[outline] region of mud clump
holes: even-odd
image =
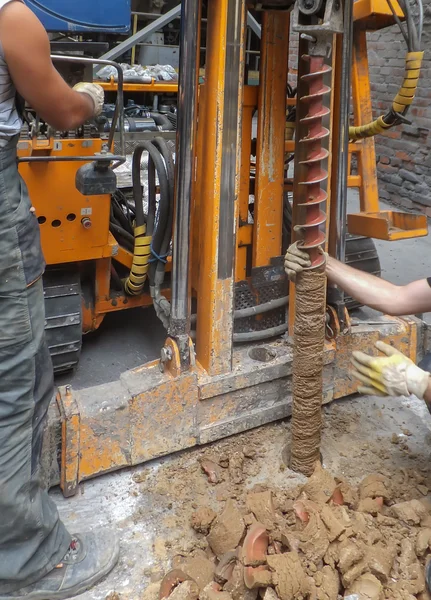
[[[276,514],[271,491],[263,491],[265,492],[252,493],[248,494],[246,501],[247,508],[255,517],[257,521],[263,524],[266,528],[270,530],[274,528],[274,523],[276,518]]]
[[[206,534],[209,532],[211,525],[217,516],[217,514],[211,509],[207,507],[201,507],[193,513],[191,519],[191,525],[196,532]]]
[[[292,600],[301,596],[304,597],[308,594],[309,588],[309,584],[298,554],[293,552],[275,556],[268,556],[268,565],[274,573],[273,578],[275,585],[276,592],[281,600]]]
[[[199,588],[195,582],[191,581],[187,581],[178,585],[169,596],[170,600],[199,600]]]
[[[314,472],[305,485],[298,486],[294,491],[269,489],[260,485],[239,494],[235,486],[219,515],[205,506],[197,507],[191,518],[191,524],[196,534],[196,547],[174,561],[174,570],[165,576],[162,585],[172,600],[327,600],[351,599],[350,600],[429,600],[425,587],[424,566],[431,554],[431,506],[426,500],[406,499],[405,487],[411,486],[411,476],[406,475],[403,486],[398,489],[385,474],[370,474],[357,487],[336,478],[318,463]],[[229,459],[220,468],[228,471]],[[413,475],[416,484],[422,480],[419,476]]]
[[[215,555],[220,557],[227,552],[236,549],[245,531],[245,524],[241,514],[232,500],[228,500],[224,510],[215,520],[207,539],[210,546]]]
[[[310,477],[302,489],[302,490],[306,495],[308,499],[314,502],[323,504],[330,501],[331,497],[332,497],[337,486],[336,481],[328,471],[323,468],[319,461],[317,463],[314,472]]]
[[[355,596],[360,600],[383,600],[384,596],[382,586],[378,579],[371,574],[367,573],[368,574],[361,575],[351,586],[347,591],[347,596]]]

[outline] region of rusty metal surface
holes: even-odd
[[[291,401],[292,348],[289,339],[265,345],[248,345],[235,350],[232,372],[211,377],[198,364],[189,373],[174,377],[160,372],[158,360],[125,373],[116,382],[66,393],[66,388],[61,388],[58,403],[61,412],[52,411],[48,433],[52,440],[44,446],[44,463],[53,469],[50,479],[51,486],[58,483],[59,475],[55,468],[57,452],[61,458],[61,479],[63,488],[72,493],[78,482],[124,467],[134,465],[193,446],[209,442],[291,415]],[[326,343],[324,355],[323,386],[323,403],[355,393],[356,384],[351,375],[350,358],[352,349],[375,353],[374,343],[379,339],[396,346],[414,360],[419,357],[426,339],[424,323],[418,319],[407,319],[378,317],[352,325],[350,334]],[[62,440],[55,449],[52,442],[60,425],[62,430]]]
[[[286,12],[268,11],[263,13],[258,120],[256,167],[256,182],[254,220],[253,266],[267,266],[272,258],[281,254],[284,173],[284,154],[285,134],[284,127],[279,126],[285,121],[286,107],[287,55],[288,56],[290,15]]]
[[[241,137],[245,33],[245,4],[240,0],[211,0],[208,4],[208,20],[205,85],[201,89],[202,105],[200,109],[197,147],[203,151],[197,161],[196,199],[198,203],[199,234],[193,239],[199,253],[199,266],[196,283],[197,293],[197,322],[196,351],[197,359],[209,373],[214,374],[230,371],[232,362],[232,341],[234,294],[236,233],[239,209],[240,178],[235,175],[240,172],[241,158]]]
[[[80,440],[81,427],[80,418],[80,412],[76,399],[72,393],[70,387],[66,387],[63,394],[58,393],[56,399],[60,415],[62,436],[60,477],[60,486],[65,497],[71,497],[76,493],[80,480],[79,461],[81,449]]]

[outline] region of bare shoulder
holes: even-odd
[[[0,37],[3,48],[8,64],[17,61],[28,63],[29,60],[33,60],[35,55],[41,53],[45,54],[49,48],[49,43],[47,35],[43,26],[34,13],[20,0],[14,0],[4,5],[0,12]]]
[[[13,34],[20,37],[30,31],[38,30],[42,25],[34,13],[26,6],[22,0],[11,0],[0,9],[0,27],[2,31],[2,38],[5,33]]]

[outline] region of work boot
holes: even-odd
[[[52,571],[36,583],[9,594],[0,596],[0,600],[63,600],[81,594],[96,584],[112,570],[118,561],[119,553],[119,542],[111,532],[94,533],[90,532],[82,535],[73,535],[69,549],[61,563]]]
[[[426,565],[425,568],[425,575],[426,587],[428,592],[431,593],[431,560],[429,560]]]

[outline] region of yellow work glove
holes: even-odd
[[[418,367],[412,361],[390,345],[377,341],[375,347],[386,356],[380,357],[374,357],[358,351],[352,353],[352,363],[355,369],[353,374],[361,383],[358,392],[362,394],[385,396],[408,396],[412,394],[423,400],[429,383],[429,374]]]
[[[307,268],[311,266],[309,254],[298,246],[298,242],[294,242],[288,249],[285,256],[284,267],[289,280],[295,282],[298,274],[302,272],[304,268]],[[327,255],[319,246],[319,252],[325,256],[325,263]]]
[[[73,88],[76,92],[87,94],[92,99],[94,106],[94,111],[93,116],[96,117],[100,115],[103,109],[104,103],[104,90],[100,85],[92,83],[85,82],[81,82],[77,84]]]
[[[303,269],[311,266],[311,262],[308,253],[298,247],[298,242],[294,242],[288,249],[285,256],[284,265],[285,271],[290,281],[295,281],[297,274],[301,273]]]

